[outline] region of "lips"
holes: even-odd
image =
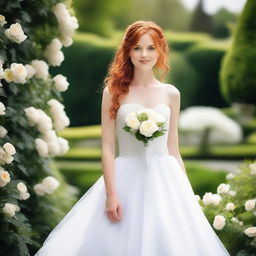
[[[138,61],[144,64],[148,63],[150,61],[148,60],[140,60]]]

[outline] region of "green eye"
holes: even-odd
[[[134,50],[136,51],[140,49],[139,47],[135,47]]]
[[[149,50],[155,50],[155,48],[153,47],[149,47]]]

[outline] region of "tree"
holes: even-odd
[[[234,34],[234,38],[232,44],[223,60],[221,70],[220,76],[221,84],[221,90],[224,97],[228,102],[232,102],[249,103],[255,104],[256,102],[256,47],[255,49],[256,41],[255,33],[256,29],[256,18],[255,14],[256,10],[256,1],[252,0],[247,0],[244,8],[239,18],[238,23],[235,29]]]

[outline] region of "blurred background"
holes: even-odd
[[[59,134],[70,141],[71,148],[67,154],[56,159],[58,166],[66,176],[68,181],[81,189],[81,195],[91,186],[102,173],[100,164],[101,150],[100,139],[101,133],[100,122],[101,100],[102,96],[101,87],[109,65],[128,25],[137,20],[152,20],[164,28],[171,52],[170,57],[171,70],[165,82],[174,84],[181,91],[181,107],[179,131],[181,153],[186,165],[187,172],[195,192],[202,196],[205,191],[215,192],[217,185],[223,181],[227,172],[236,173],[242,160],[255,157],[256,133],[255,104],[255,77],[244,72],[229,69],[236,66],[232,61],[232,56],[229,56],[225,68],[224,57],[229,55],[229,48],[235,49],[234,41],[239,19],[245,6],[246,0],[226,1],[194,0],[111,0],[107,1],[91,0],[73,0],[73,10],[79,21],[79,28],[75,33],[73,46],[64,49],[65,59],[61,66],[51,70],[53,74],[62,73],[67,77],[71,86],[63,95],[66,111],[71,121],[71,126]],[[236,74],[240,72],[242,77],[236,79],[237,86],[228,81],[231,72]],[[236,90],[228,89],[236,86]],[[250,82],[254,78],[254,85]]]

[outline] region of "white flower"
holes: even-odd
[[[127,117],[125,121],[126,125],[132,129],[133,131],[137,131],[140,125],[140,123],[138,119],[137,118],[130,115],[128,116]]]
[[[230,194],[232,196],[236,195],[236,191],[232,190],[231,190],[227,193]]]
[[[226,180],[229,180],[235,177],[233,173],[230,173],[226,175]]]
[[[147,113],[150,120],[151,118],[154,122],[159,123],[164,123],[166,120],[165,116],[161,114],[160,113],[155,111],[152,109]]]
[[[4,151],[5,150],[8,155],[14,155],[16,152],[15,148],[12,144],[7,142],[7,144],[6,142],[3,146]]]
[[[256,237],[256,227],[250,227],[246,229],[245,228],[244,233],[249,237]]]
[[[78,28],[78,22],[76,18],[77,17],[71,17],[64,3],[58,3],[53,7],[53,11],[55,15],[58,22],[59,31],[61,36],[60,39],[63,45],[66,46],[66,47],[71,45],[73,41],[72,41],[71,37],[74,31],[74,30]]]
[[[3,74],[4,79],[8,82],[12,82],[14,78],[14,76],[10,68],[8,68],[4,70],[4,76]]]
[[[2,27],[7,23],[5,19],[5,16],[1,15],[0,16],[0,26],[2,26]]]
[[[250,211],[254,209],[256,203],[254,199],[250,200],[247,200],[245,203],[245,207],[246,211]]]
[[[6,110],[5,106],[1,101],[0,104],[0,115],[5,115],[5,110]]]
[[[33,66],[29,64],[26,64],[25,67],[27,71],[27,77],[25,78],[29,79],[33,77],[35,73],[35,70]]]
[[[3,63],[3,60],[2,60],[0,55],[0,79],[3,79],[4,77]]]
[[[238,223],[241,227],[243,225],[243,221],[239,221]]]
[[[16,211],[20,211],[20,207],[16,205],[9,203],[5,203],[4,208],[3,206],[3,211],[5,215],[9,217],[13,217],[14,216]]]
[[[57,188],[59,185],[59,181],[55,178],[51,176],[47,176],[49,177],[44,178],[41,183],[43,187],[45,192],[49,194],[53,193]]]
[[[34,190],[37,195],[42,196],[45,194],[44,188],[42,184],[40,183],[36,184],[33,186],[33,188]]]
[[[201,199],[199,195],[195,195],[195,198],[199,201]]]
[[[250,163],[249,166],[250,170],[250,174],[252,175],[256,175],[256,163]]]
[[[3,165],[7,163],[8,164],[10,164],[14,159],[11,155],[6,152],[1,146],[0,148],[0,165]]]
[[[150,120],[147,120],[142,122],[139,128],[140,133],[143,135],[147,137],[151,137],[153,133],[157,131],[158,130],[158,126],[157,125],[154,121]]]
[[[49,68],[46,62],[42,60],[33,60],[31,63],[32,66],[35,70],[35,76],[36,78],[40,78],[44,80],[46,80],[48,78],[49,74]]]
[[[24,84],[26,81],[27,71],[24,65],[23,64],[13,63],[12,63],[10,67],[10,69],[13,75],[13,82],[18,83]]]
[[[239,219],[236,217],[232,217],[231,220],[232,222],[239,223]]]
[[[4,127],[0,125],[0,138],[4,138],[5,136],[8,132]]]
[[[201,136],[198,136],[198,133],[202,135],[202,133],[205,129],[210,128],[209,141],[210,144],[225,143],[237,143],[241,141],[243,136],[242,135],[242,129],[239,124],[238,124],[232,119],[228,117],[220,110],[218,108],[202,106],[193,106],[181,111],[179,119],[179,129],[190,132],[190,136],[189,139],[195,143],[199,143]],[[196,142],[194,138],[196,134],[197,135]]]
[[[51,42],[46,48],[45,52],[44,53],[44,57],[46,57],[49,63],[53,66],[60,66],[64,59],[64,55],[62,51],[61,52],[62,45],[59,39],[55,38],[51,41]]]
[[[9,39],[15,42],[20,44],[20,43],[24,41],[27,37],[24,33],[20,24],[18,23],[14,23],[16,24],[12,24],[9,29],[5,30],[5,36]]]
[[[46,132],[42,135],[42,139],[47,143],[57,140],[57,136],[55,130],[50,130]]]
[[[220,215],[216,215],[214,219],[213,226],[216,230],[222,230],[225,225],[226,218],[224,216]]]
[[[62,92],[67,90],[68,86],[69,86],[69,82],[68,82],[66,77],[60,74],[59,74],[54,77],[53,78],[54,83],[55,87],[57,90]]]
[[[30,193],[26,192],[20,192],[20,197],[22,200],[26,200],[30,197]]]
[[[17,190],[20,192],[27,192],[27,188],[25,184],[23,182],[19,182],[17,185]]]
[[[47,143],[43,140],[39,138],[36,138],[35,141],[35,145],[38,152],[41,157],[48,157],[48,147]]]
[[[40,117],[40,113],[36,108],[32,107],[29,107],[24,109],[25,113],[26,116],[29,121],[30,126],[33,126],[37,124]]]
[[[217,193],[219,194],[224,193],[228,193],[229,189],[230,189],[230,185],[228,184],[223,183],[219,185],[217,189]]]
[[[0,168],[0,187],[4,187],[6,184],[10,182],[10,174],[1,167]]]
[[[216,194],[212,194],[211,192],[208,192],[204,194],[203,198],[202,202],[203,200],[204,205],[208,205],[211,204],[215,205],[215,206],[219,204],[222,199],[220,195]]]
[[[225,209],[231,211],[232,211],[236,208],[235,207],[234,203],[230,202],[228,204],[227,202]]]
[[[56,141],[58,140],[50,142],[47,143],[48,147],[49,153],[50,156],[54,156],[59,155],[60,151],[60,146],[58,142]]]
[[[58,137],[57,140],[59,144],[60,150],[59,154],[62,155],[66,153],[69,149],[69,145],[67,140],[61,137]]]

